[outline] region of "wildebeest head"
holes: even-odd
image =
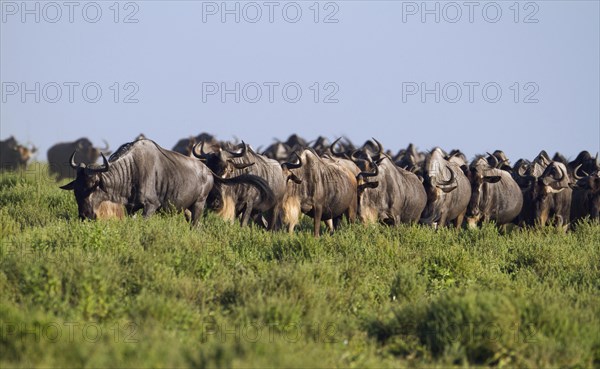
[[[248,150],[248,148],[244,141],[239,145],[241,146],[237,151],[219,148],[220,149],[208,153],[204,151],[204,142],[195,145],[192,151],[193,155],[202,161],[216,174],[222,177],[227,178],[234,173],[235,170],[240,170],[249,167],[255,163],[246,163],[233,160],[246,157]]]
[[[498,183],[501,179],[501,173],[496,167],[496,165],[492,166],[489,162],[490,158],[488,157],[487,159],[482,156],[477,156],[472,162],[465,172],[471,184],[471,200],[467,212],[467,216],[473,218],[477,218],[480,214],[479,204],[481,200],[481,194],[483,183]],[[497,164],[497,160],[494,155],[489,155],[494,159],[490,159]]]
[[[66,190],[73,190],[75,195],[78,206],[79,215],[81,219],[96,219],[96,213],[97,209],[103,201],[107,200],[106,192],[104,186],[102,174],[108,171],[109,167],[109,163],[103,153],[100,154],[103,160],[103,165],[98,166],[94,164],[86,165],[85,163],[75,164],[75,156],[76,152],[73,152],[70,159],[70,166],[75,169],[77,174],[75,180],[59,188]]]
[[[458,185],[455,174],[444,157],[446,156],[441,149],[435,148],[427,157],[424,164],[424,179],[423,183],[429,198],[434,201],[443,193],[448,193],[456,189]]]
[[[366,188],[376,188],[379,186],[379,182],[375,179],[379,176],[379,170],[378,166],[372,159],[368,153],[366,153],[367,159],[365,160],[360,159],[354,161],[357,166],[362,170],[356,177],[357,183],[357,187],[359,198]],[[367,181],[364,179],[371,178],[371,180]]]
[[[570,180],[566,166],[562,163],[553,161],[546,168],[543,173],[538,179],[538,188],[541,190],[538,195],[544,196],[553,193],[559,193],[571,187]]]
[[[302,168],[303,164],[301,156],[297,152],[293,152],[297,159],[297,163],[287,162],[281,164],[282,169],[284,177],[286,178],[286,182],[291,180],[293,182],[297,184],[302,184],[302,179],[295,172],[301,168]]]

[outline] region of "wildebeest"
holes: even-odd
[[[471,184],[471,198],[466,212],[468,227],[475,227],[479,222],[493,221],[498,225],[508,224],[519,215],[523,204],[523,196],[520,188],[509,172],[499,169],[501,164],[495,155],[490,155],[487,159],[482,156],[477,156],[465,170]],[[490,165],[490,160],[495,165]]]
[[[296,154],[298,163],[287,162],[282,165],[284,176],[287,181],[286,191],[283,202],[283,222],[288,225],[288,230],[292,233],[301,213],[307,214],[314,219],[314,235],[319,237],[320,233],[321,220],[334,220],[346,215],[350,222],[354,222],[356,217],[357,199],[357,188],[355,175],[344,165],[334,158],[320,158],[312,148],[307,148]],[[332,223],[328,222],[330,228]]]
[[[26,168],[28,162],[31,157],[37,150],[34,145],[30,148],[20,144],[16,140],[12,135],[11,137],[3,141],[0,141],[0,171],[22,170]]]
[[[471,197],[471,187],[469,182],[463,171],[457,164],[447,161],[443,152],[440,148],[435,148],[426,158],[422,169],[424,181],[423,184],[427,194],[427,204],[423,212],[421,219],[422,223],[437,226],[443,226],[448,222],[454,221],[457,228],[461,226]]]
[[[108,154],[109,145],[105,140],[105,148],[100,148],[94,147],[91,141],[86,138],[81,138],[73,142],[55,144],[48,150],[47,155],[49,166],[49,171],[51,175],[57,174],[57,181],[67,178],[73,178],[74,172],[69,164],[69,157],[74,151],[78,151],[78,157],[82,163],[85,163],[86,165],[93,164],[97,161],[101,153]]]
[[[574,221],[589,216],[593,219],[600,220],[600,164],[598,161],[598,153],[594,159],[587,151],[582,151],[575,160],[569,163],[569,169],[573,168],[572,171],[573,178],[576,183],[573,190],[571,209],[571,220]]]
[[[217,186],[211,195],[218,197],[218,215],[227,220],[232,221],[240,215],[242,227],[247,224],[251,216],[265,213],[269,229],[275,229],[279,224],[282,203],[285,192],[285,181],[281,167],[278,161],[260,155],[242,141],[239,151],[224,150],[208,153],[203,152],[204,143],[196,144],[193,150],[193,154],[207,165],[217,175],[228,178],[246,173],[258,176],[266,180],[273,193],[275,198],[267,198],[261,195],[254,187],[245,184],[223,187]]]
[[[364,223],[373,223],[378,221],[390,225],[396,225],[402,223],[413,223],[418,221],[427,201],[425,190],[419,178],[414,174],[395,165],[389,156],[380,154],[375,163],[367,153],[367,160],[358,160],[359,167],[363,170],[357,175],[358,197],[358,217]]]
[[[515,168],[515,174],[519,179],[519,184],[522,190],[524,203],[522,211],[520,215],[521,222],[527,225],[545,225],[549,220],[553,222],[557,228],[562,228],[566,230],[570,221],[570,216],[572,196],[572,184],[567,168],[563,163],[556,161],[549,161],[546,155],[540,154],[528,168],[525,168],[526,163],[516,163],[520,166]],[[543,167],[543,173],[539,173]]]
[[[215,181],[226,184],[247,183],[255,185],[263,196],[269,197],[273,195],[266,182],[259,177],[247,175],[226,179],[213,175],[208,167],[195,158],[187,157],[175,152],[164,149],[151,140],[138,140],[121,146],[107,161],[102,153],[103,165],[75,164],[75,151],[71,156],[69,165],[77,171],[76,179],[60,188],[74,191],[80,218],[85,219],[96,219],[101,203],[108,201],[112,203],[124,205],[129,214],[142,209],[144,218],[150,216],[158,210],[173,208],[180,210],[190,210],[192,223],[196,223],[204,208],[207,197]]]

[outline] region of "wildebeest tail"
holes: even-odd
[[[258,189],[261,197],[261,200],[264,204],[268,204],[268,208],[274,206],[276,202],[275,196],[267,181],[260,177],[255,175],[248,174],[244,174],[231,178],[223,178],[213,174],[213,176],[216,182],[226,185],[241,184],[247,184],[253,186]]]

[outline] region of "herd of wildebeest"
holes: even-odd
[[[73,142],[56,144],[48,150],[48,169],[57,179],[76,178],[60,188],[74,191],[81,219],[120,217],[141,210],[146,218],[161,209],[181,210],[194,225],[207,208],[232,223],[238,219],[243,227],[251,221],[272,231],[285,227],[292,233],[302,213],[314,218],[314,236],[320,235],[321,220],[332,233],[344,217],[350,222],[396,224],[417,222],[438,227],[448,225],[474,227],[491,220],[499,226],[513,224],[523,227],[551,224],[565,231],[578,220],[588,217],[598,220],[600,207],[600,162],[585,150],[570,161],[557,152],[552,158],[543,150],[533,160],[519,159],[513,165],[502,151],[477,155],[470,163],[459,149],[446,152],[438,147],[426,152],[417,151],[412,144],[395,154],[387,150],[375,139],[366,141],[362,146],[356,146],[345,137],[331,143],[323,136],[310,143],[294,134],[285,141],[278,140],[264,150],[255,150],[245,143],[217,141],[211,134],[203,134],[181,140],[169,151],[143,135],[119,147],[107,160],[108,148],[97,148],[86,137]],[[1,142],[2,169],[24,169],[35,149],[18,144],[12,137]],[[95,164],[101,156],[103,164]]]

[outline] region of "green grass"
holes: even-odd
[[[191,228],[181,214],[162,214],[146,220],[139,216],[121,221],[79,222],[74,196],[35,171],[24,174],[0,174],[0,367],[239,367],[438,367],[473,365],[523,367],[600,367],[600,225],[585,223],[566,235],[549,228],[501,233],[491,224],[477,230],[434,230],[418,226],[397,227],[348,225],[334,235],[313,239],[310,221],[304,219],[297,234],[269,233],[257,228],[230,225],[209,214],[198,228]]]

